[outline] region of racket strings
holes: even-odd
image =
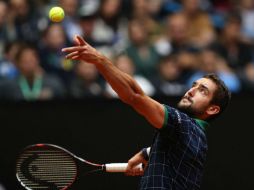
[[[77,167],[75,161],[69,155],[62,151],[54,150],[28,150],[21,156],[17,163],[17,175],[20,180],[26,186],[36,190],[45,189],[63,189],[68,186],[76,179],[77,171]]]

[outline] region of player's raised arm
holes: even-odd
[[[116,68],[110,60],[88,44],[83,38],[79,36],[75,36],[75,40],[76,46],[65,48],[61,50],[67,53],[66,58],[76,60],[82,60],[89,63],[94,64],[98,70],[112,87],[116,92],[121,100],[126,103],[132,106],[135,110],[146,118],[153,126],[157,128],[161,128],[163,124],[164,120],[164,108],[161,104],[144,94],[143,90],[141,88],[132,77]]]

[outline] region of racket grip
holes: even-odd
[[[126,172],[127,167],[128,163],[108,163],[110,164],[105,164],[105,171],[108,172],[113,172],[111,173],[118,172]],[[136,168],[141,170],[142,172],[143,168],[142,164],[140,164],[136,166]]]

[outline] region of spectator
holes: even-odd
[[[33,47],[27,46],[22,46],[17,53],[16,58],[16,63],[21,75],[14,80],[9,80],[4,82],[1,86],[1,96],[5,99],[18,101],[23,100],[31,101],[34,100],[47,100],[55,98],[63,98],[65,91],[61,83],[56,77],[46,74],[41,67],[39,63],[39,58],[36,51]]]
[[[253,62],[249,64],[245,67],[243,72],[240,78],[241,78],[244,86],[244,88],[242,92],[253,93],[254,93],[254,64]]]
[[[242,27],[241,29],[243,34],[247,41],[254,41],[254,1],[252,0],[243,0],[241,1],[240,2],[240,12],[242,20]]]
[[[250,46],[242,41],[241,30],[241,19],[240,15],[236,13],[229,14],[226,20],[225,25],[221,34],[220,37],[217,42],[213,44],[214,48],[217,49],[218,53],[226,59],[230,67],[236,70],[244,67],[247,63],[251,62],[251,46]]]
[[[198,48],[203,47],[210,44],[210,43],[214,41],[215,37],[215,32],[208,14],[200,9],[200,7],[199,0],[182,0],[183,8],[181,12],[180,10],[180,14],[182,14],[189,20],[188,23],[189,23],[188,28],[188,33],[189,41],[190,43]]]
[[[40,0],[35,1],[27,0],[0,0],[0,86],[5,86],[6,82],[16,81],[20,74],[14,58],[21,41],[32,43],[38,51],[40,56],[40,63],[45,74],[59,78],[66,89],[70,90],[76,80],[83,80],[76,71],[82,64],[76,67],[72,61],[66,60],[60,49],[73,43],[73,35],[83,35],[86,41],[105,55],[112,58],[123,52],[129,57],[134,65],[135,75],[142,76],[155,84],[157,94],[167,95],[181,94],[180,87],[175,90],[170,90],[169,86],[184,86],[192,78],[208,71],[215,71],[227,84],[231,91],[237,93],[254,92],[254,26],[253,22],[254,14],[254,0],[248,0],[237,1],[233,0],[123,0]],[[61,6],[65,11],[65,19],[60,23],[52,23],[48,18],[48,10],[54,5]],[[101,89],[105,87],[97,79]],[[240,84],[236,83],[240,80]]]
[[[88,42],[90,44],[94,46],[94,47],[98,47],[102,44],[96,40],[95,31],[95,23],[97,19],[98,15],[98,2],[96,1],[91,1],[89,0],[88,2],[81,6],[81,7],[78,12],[79,19],[79,23],[82,33],[84,37]]]
[[[198,51],[186,50],[185,50],[175,54],[177,55],[176,57],[178,65],[182,72],[181,73],[180,79],[182,83],[183,81],[185,84],[196,71],[198,67]]]
[[[132,0],[131,6],[132,6],[131,10],[132,10],[131,16],[133,17],[131,18],[141,19],[145,17],[147,17],[148,10],[147,9],[146,1],[144,0]]]
[[[93,34],[95,40],[101,45],[96,47],[104,54],[110,57],[113,57],[116,52],[116,54],[118,53],[125,49],[128,34],[126,24],[127,26],[127,19],[123,17],[121,13],[122,7],[122,0],[102,0],[99,9],[99,16],[96,21],[94,26],[95,28]]]
[[[118,56],[115,61],[115,65],[117,68],[125,73],[126,73],[133,77],[141,87],[146,95],[151,96],[153,96],[155,92],[155,89],[150,81],[141,75],[139,75],[135,74],[135,66],[132,61],[127,55],[122,54]],[[118,97],[118,96],[115,91],[114,91],[111,87],[107,82],[106,87],[106,92],[107,96],[112,97]]]
[[[161,23],[162,21],[162,17],[160,14],[163,3],[163,1],[161,0],[153,1],[155,0],[132,0],[131,6],[132,5],[131,11],[132,9],[131,18],[134,19],[140,20],[144,26],[147,32],[148,37],[148,41],[152,43],[158,39],[162,33],[163,32],[163,28]]]
[[[33,43],[37,45],[37,43],[39,40],[40,34],[38,22],[40,17],[34,9],[32,9],[31,3],[27,0],[10,0],[9,5],[10,3],[10,6],[8,12],[8,33],[10,33],[11,34],[13,39],[11,40],[19,40],[21,39],[30,43]]]
[[[182,96],[186,91],[186,87],[185,83],[181,80],[181,76],[182,72],[178,64],[176,57],[176,55],[169,55],[162,58],[159,65],[158,66],[159,71],[159,75],[152,80],[153,83],[156,88],[156,95],[161,96]]]
[[[190,43],[189,44],[188,29],[188,25],[189,25],[188,21],[184,15],[176,13],[176,14],[171,15],[166,18],[166,23],[165,28],[166,36],[160,38],[155,44],[156,49],[159,54],[163,56],[166,56],[171,53],[175,54],[181,51],[186,50],[192,49],[192,47]]]
[[[50,24],[46,31],[44,33],[40,46],[40,57],[42,66],[45,70],[46,72],[57,75],[60,79],[62,79],[63,83],[67,86],[69,81],[73,76],[73,62],[66,60],[64,56],[61,52],[61,48],[69,44],[68,43],[63,27],[60,24],[56,23],[52,23],[54,24]]]
[[[20,45],[20,43],[18,42],[14,42],[6,44],[5,49],[4,57],[0,60],[0,79],[13,79],[17,77],[18,73],[18,71],[15,64],[15,57]]]
[[[75,66],[75,78],[70,82],[70,86],[69,88],[71,97],[79,99],[81,98],[98,97],[102,97],[103,95],[103,85],[102,81],[100,81],[98,73],[94,65],[89,64],[84,62],[78,62]]]
[[[5,45],[9,40],[9,38],[6,26],[6,19],[7,15],[8,7],[6,2],[2,0],[0,0],[0,59],[3,58],[3,50]]]
[[[73,36],[78,34],[82,34],[82,32],[78,23],[78,13],[77,15],[78,9],[78,0],[59,0],[59,6],[60,6],[64,9],[65,13],[65,17],[62,23],[63,25],[64,31],[66,31],[67,38],[71,43],[72,41]]]
[[[216,51],[212,50],[213,49],[205,48],[200,54],[200,58],[198,62],[198,64],[197,71],[192,75],[188,81],[188,87],[191,87],[192,83],[200,77],[204,75],[204,74],[213,73],[217,74],[224,82],[228,88],[232,93],[239,93],[241,89],[241,84],[236,74],[229,67],[223,58],[218,55]]]
[[[253,86],[253,78],[251,74],[249,73],[253,73],[254,67],[254,65],[252,61],[252,46],[242,40],[241,31],[241,16],[237,13],[232,13],[227,16],[227,18],[225,24],[225,26],[222,32],[221,37],[217,43],[214,43],[213,46],[217,51],[227,62],[230,68],[232,68],[237,75],[241,80],[243,91],[247,91],[251,90],[250,87]]]
[[[147,3],[147,7],[148,13],[152,18],[156,19],[160,19],[160,14],[162,7],[163,4],[163,0],[158,0],[156,1],[152,0],[148,0]]]
[[[155,49],[153,45],[151,45],[148,41],[148,35],[146,30],[142,22],[139,20],[134,19],[129,22],[129,33],[130,43],[127,49],[126,50],[127,55],[131,58],[135,65],[136,69],[136,73],[144,76],[148,78],[148,79],[157,74],[156,72],[156,68],[159,61],[159,56]]]

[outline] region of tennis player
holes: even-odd
[[[161,104],[144,94],[140,86],[128,75],[122,72],[115,67],[110,60],[88,44],[84,39],[79,36],[75,36],[74,40],[76,44],[75,46],[62,49],[66,54],[66,58],[76,60],[82,60],[95,65],[98,70],[117,93],[120,99],[125,103],[133,107],[136,111],[147,119],[157,130],[151,147],[146,148],[135,155],[128,161],[127,175],[143,175],[141,179],[140,186],[141,190],[199,190],[201,182],[207,150],[207,142],[205,134],[205,130],[209,121],[219,116],[226,108],[230,99],[230,93],[224,83],[215,74],[208,74],[194,82],[192,87],[188,90],[178,104],[177,109],[170,106]],[[142,162],[147,165],[143,173],[133,168]]]

